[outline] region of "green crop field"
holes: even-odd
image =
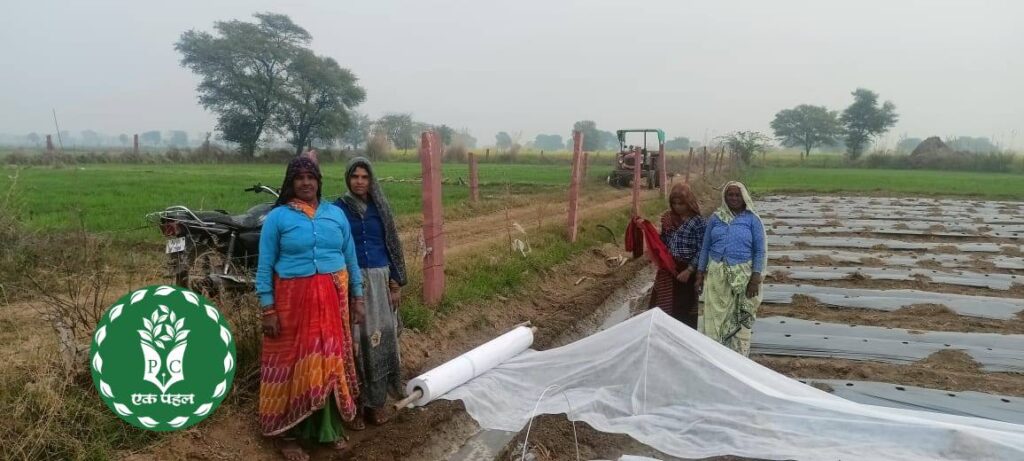
[[[271,196],[242,191],[258,182],[275,188],[280,186],[284,172],[283,166],[251,164],[239,165],[85,165],[62,168],[32,167],[17,169],[9,166],[0,177],[0,191],[7,193],[15,176],[17,182],[12,194],[15,208],[29,228],[44,230],[73,228],[82,225],[91,232],[108,232],[127,240],[153,240],[159,238],[154,227],[148,227],[143,216],[171,205],[184,205],[197,210],[221,209],[237,214],[258,203],[272,200]],[[561,190],[567,187],[570,169],[563,165],[480,164],[481,196],[504,196],[507,186],[513,195],[533,194]],[[421,171],[418,163],[388,163],[376,164],[377,175],[385,181],[382,185],[398,215],[414,215],[421,210],[420,182],[399,182],[417,178]],[[469,201],[468,168],[465,164],[443,165],[443,174],[449,184],[442,188],[446,208]],[[344,164],[324,164],[324,197],[332,199],[344,192],[343,176]],[[593,165],[588,174],[593,182],[606,173],[607,169]]]
[[[806,192],[835,193],[839,192],[908,195],[954,196],[1017,200],[1024,199],[1024,175],[1018,174],[959,172],[945,171],[821,168],[756,168],[748,171],[744,180],[753,192],[758,194]]]

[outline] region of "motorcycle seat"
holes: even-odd
[[[242,223],[240,218],[244,218],[244,215],[239,215],[233,216],[225,213],[201,211],[195,213],[198,218],[206,222],[218,224],[234,228],[242,227]]]
[[[232,216],[233,220],[238,223],[238,228],[245,230],[257,229],[261,228],[264,220],[267,214],[273,207],[273,203],[265,203],[254,206],[242,214]]]
[[[194,211],[195,217],[205,222],[240,230],[252,230],[260,228],[266,215],[272,207],[273,203],[267,203],[254,206],[242,214],[232,215],[222,211]],[[191,214],[183,211],[176,211],[171,214],[172,218],[189,221],[193,219]]]

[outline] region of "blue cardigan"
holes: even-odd
[[[364,269],[389,267],[393,278],[397,272],[390,260],[386,243],[384,226],[376,205],[372,200],[367,203],[367,208],[364,216],[360,216],[357,212],[350,210],[347,204],[340,199],[333,203],[342,209],[348,219],[356,249],[359,266]]]
[[[347,268],[349,276],[349,291],[352,296],[363,296],[362,276],[358,265],[356,253],[348,220],[340,209],[332,204],[321,201],[312,220],[300,211],[286,205],[278,206],[269,212],[262,227],[259,248],[259,257],[256,276],[256,290],[262,306],[266,308],[274,303],[273,278],[275,272],[279,278],[293,278],[310,276],[316,274],[331,274]]]
[[[752,260],[752,273],[762,273],[766,262],[766,243],[764,237],[764,230],[762,222],[752,213],[745,211],[735,217],[731,223],[727,224],[713,214],[708,220],[701,249],[698,267],[699,272],[706,272],[709,261],[723,261],[729,265],[735,265]]]

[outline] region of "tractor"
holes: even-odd
[[[661,186],[661,179],[659,163],[660,157],[664,153],[665,133],[659,129],[626,129],[616,131],[619,144],[619,150],[616,156],[614,169],[607,178],[608,184],[614,187],[629,187],[634,177],[634,171],[638,163],[641,170],[640,177],[646,180],[648,188],[652,189]],[[627,145],[626,140],[627,133],[643,133],[643,145]],[[658,139],[658,146],[656,150],[648,149],[648,133],[656,134]]]

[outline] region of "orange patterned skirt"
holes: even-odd
[[[281,332],[276,338],[264,336],[262,345],[259,414],[261,432],[266,436],[279,435],[296,425],[326,405],[329,393],[333,392],[338,409],[344,420],[349,421],[355,417],[358,389],[349,317],[348,296],[348,273],[344,270],[335,274],[317,274],[307,277],[274,280],[275,309],[280,320]]]

